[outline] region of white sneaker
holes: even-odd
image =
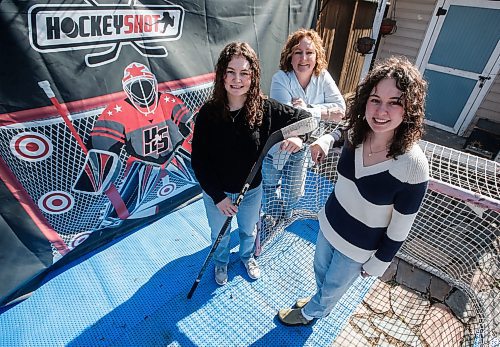
[[[218,285],[225,285],[227,282],[228,277],[227,274],[227,266],[225,265],[223,266],[215,266],[215,280]]]
[[[249,277],[254,280],[260,278],[261,274],[260,269],[255,259],[254,258],[250,258],[248,261],[244,262],[245,267],[247,271]]]

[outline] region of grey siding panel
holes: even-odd
[[[398,29],[393,35],[389,35],[382,38],[380,44],[377,58],[385,58],[392,55],[406,55],[411,61],[415,62],[419,50],[421,46],[437,0],[397,0],[396,18]]]
[[[476,114],[476,118],[486,118],[496,122],[500,123],[500,77],[497,75],[490,89],[485,97],[482,102]]]

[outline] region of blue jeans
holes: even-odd
[[[273,156],[267,153],[262,164],[263,188],[264,192],[263,197],[263,210],[265,214],[270,215],[275,218],[279,218],[283,217],[287,218],[291,217],[293,210],[297,205],[302,193],[306,170],[305,165],[307,147],[303,146],[298,152],[292,153],[281,170],[278,170],[273,164]],[[280,186],[280,179],[281,181],[281,189]]]
[[[259,219],[259,214],[262,198],[262,185],[248,191],[239,205],[236,217],[238,225],[240,244],[239,251],[240,259],[244,262],[253,257],[256,234],[256,224]],[[211,229],[211,235],[212,243],[215,242],[220,231],[227,218],[215,205],[212,198],[203,191],[203,199],[206,211],[208,222]],[[226,231],[218,247],[214,253],[214,262],[216,266],[221,266],[229,264],[230,242],[230,227]],[[239,193],[226,193],[234,203]]]
[[[316,280],[317,291],[306,306],[304,306],[303,311],[306,315],[317,318],[322,318],[328,316],[338,301],[349,288],[361,273],[363,264],[356,262],[335,249],[325,238],[321,230],[319,230],[314,259],[314,268]]]

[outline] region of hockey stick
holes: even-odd
[[[313,118],[307,118],[302,120],[301,120],[272,133],[268,139],[260,155],[254,164],[234,204],[237,208],[239,206],[250,186],[255,176],[259,171],[265,156],[271,147],[277,143],[285,139],[302,135],[312,132],[317,126],[317,121]],[[232,216],[226,218],[226,220],[219,232],[217,237],[211,248],[209,253],[200,271],[187,296],[190,300],[199,283],[213,255],[232,220]]]
[[[134,48],[138,51],[144,56],[151,57],[164,57],[168,56],[168,53],[165,47],[161,46],[152,46],[142,45],[135,41],[130,42]]]
[[[86,64],[91,67],[96,67],[117,60],[119,54],[121,49],[121,43],[112,43],[110,48],[100,52],[86,54],[85,58]]]
[[[261,252],[261,244],[260,240],[262,224],[262,218],[260,217],[262,212],[262,205],[261,208],[259,211],[259,219],[256,226],[257,228],[257,233],[255,241],[254,252],[254,256],[256,257],[260,256]]]
[[[86,156],[88,154],[88,150],[82,139],[73,125],[68,115],[58,101],[48,81],[44,80],[37,83],[43,90],[56,109],[73,136],[77,142],[80,148]],[[129,216],[129,212],[116,187],[112,182],[110,186],[105,192],[118,215],[120,219],[124,220]]]

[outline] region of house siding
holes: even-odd
[[[474,119],[468,127],[466,132],[464,134],[465,136],[469,136],[478,119],[485,118],[495,122],[500,123],[500,77],[497,75],[489,90],[477,111]]]
[[[404,55],[411,61],[415,62],[431,19],[436,4],[436,0],[398,0],[396,10],[397,30],[394,34],[383,37],[381,39],[377,55],[377,59],[381,59],[386,58],[392,55]]]

